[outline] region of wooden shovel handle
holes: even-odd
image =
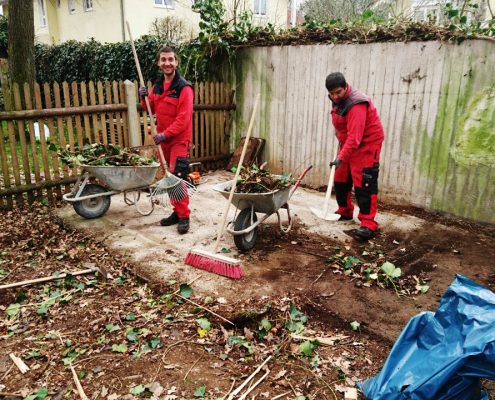
[[[225,228],[228,211],[231,204],[236,185],[243,163],[251,133],[254,123],[254,118],[257,110],[260,94],[258,93],[255,99],[248,129],[243,147],[234,178],[231,190],[229,196],[228,201],[225,208],[223,217],[221,225],[219,230],[214,248],[214,252],[217,252],[220,242],[221,236],[223,235]]]

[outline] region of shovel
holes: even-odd
[[[323,206],[323,210],[319,208],[311,207],[310,206],[310,210],[319,218],[329,221],[337,221],[340,219],[340,215],[335,213],[329,213],[328,210],[329,202],[331,195],[334,177],[335,171],[335,166],[332,166],[331,169],[327,189]],[[338,146],[335,152],[334,159],[338,156]]]

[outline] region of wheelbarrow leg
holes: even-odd
[[[293,221],[292,217],[291,217],[289,205],[290,204],[286,203],[280,208],[285,208],[287,211],[288,223],[287,227],[284,227],[280,216],[279,211],[276,212],[278,219],[280,229],[283,233],[287,233],[291,230]]]

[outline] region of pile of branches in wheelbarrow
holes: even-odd
[[[254,165],[250,167],[242,167],[235,190],[236,193],[266,193],[271,192],[289,187],[293,185],[295,181],[291,174],[273,175],[267,170]]]
[[[69,145],[64,149],[55,145],[50,145],[50,150],[56,151],[61,161],[70,167],[78,167],[83,165],[98,166],[139,166],[150,165],[158,161],[153,157],[149,158],[143,157],[136,153],[126,148],[121,149],[119,145],[95,143],[84,143],[82,148],[76,144],[71,152]]]

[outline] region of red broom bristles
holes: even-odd
[[[192,249],[186,256],[184,261],[188,265],[224,276],[234,279],[240,279],[243,275],[243,271],[239,260],[215,254],[212,254],[200,249]]]

